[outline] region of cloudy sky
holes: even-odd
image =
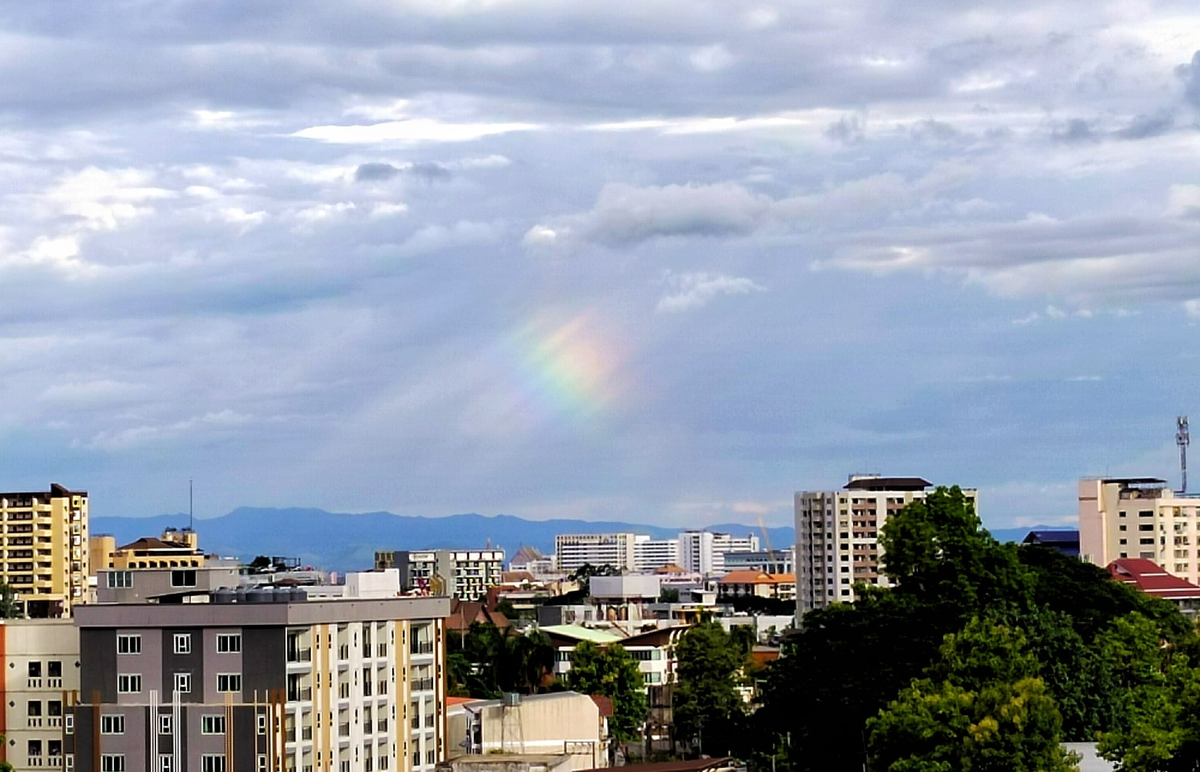
[[[1176,476],[1174,415],[1200,411],[1200,18],[1195,2],[864,1],[735,3],[699,0],[292,0],[5,3],[0,25],[0,488],[44,488],[51,480],[91,491],[95,515],[148,515],[185,509],[191,476],[202,516],[246,505],[436,514],[470,511],[695,525],[736,519],[788,523],[794,490],[838,486],[855,470],[910,475],[980,487],[984,520],[995,527],[1070,520],[1077,477],[1095,473]]]

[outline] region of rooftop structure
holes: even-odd
[[[1024,545],[1048,547],[1071,557],[1078,557],[1080,552],[1080,538],[1078,530],[1059,530],[1044,529],[1030,531],[1022,542]]]
[[[1106,568],[1115,580],[1134,587],[1148,595],[1170,601],[1178,605],[1186,615],[1195,616],[1200,607],[1200,586],[1170,574],[1152,561],[1135,558],[1124,558],[1111,562]]]
[[[1139,558],[1155,562],[1170,573],[1194,583],[1200,582],[1200,554],[1196,551],[1200,543],[1197,528],[1200,498],[1179,495],[1160,478],[1092,478],[1080,480],[1078,499],[1080,554],[1082,559],[1102,567],[1123,558]]]

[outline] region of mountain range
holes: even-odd
[[[207,552],[249,560],[259,554],[297,558],[304,564],[340,571],[370,568],[376,550],[442,548],[483,548],[488,544],[505,549],[509,558],[523,545],[533,546],[545,555],[553,552],[555,534],[629,532],[645,534],[655,539],[674,538],[682,529],[614,521],[587,521],[563,519],[533,521],[510,515],[461,514],[442,517],[405,516],[384,512],[357,514],[335,513],[313,508],[242,508],[222,516],[194,521],[202,548]],[[91,534],[112,533],[119,546],[145,536],[158,536],[166,528],[187,526],[187,515],[175,514],[145,518],[97,517],[91,521]],[[772,545],[779,550],[794,543],[794,529],[787,526],[766,529]],[[754,525],[728,523],[709,526],[709,530],[737,535],[762,534]],[[996,529],[991,533],[1002,541],[1020,541],[1030,529]]]

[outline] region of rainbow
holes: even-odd
[[[511,351],[515,353],[515,365],[521,402],[537,411],[543,417],[570,417],[581,420],[592,419],[603,413],[617,401],[622,390],[619,383],[619,358],[614,347],[600,334],[595,320],[589,314],[581,314],[563,323],[543,318],[534,320],[518,329],[510,340]]]

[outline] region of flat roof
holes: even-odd
[[[580,625],[569,624],[567,625],[543,626],[538,629],[546,634],[579,640],[585,640],[600,644],[604,644],[622,641],[625,637],[603,630],[584,627]]]
[[[364,599],[354,598],[312,600],[284,603],[267,602],[223,603],[180,603],[176,604],[142,603],[86,604],[75,606],[72,610],[76,625],[81,628],[141,627],[146,628],[177,626],[182,627],[266,627],[364,621],[425,619],[445,618],[450,615],[450,599],[445,597]]]

